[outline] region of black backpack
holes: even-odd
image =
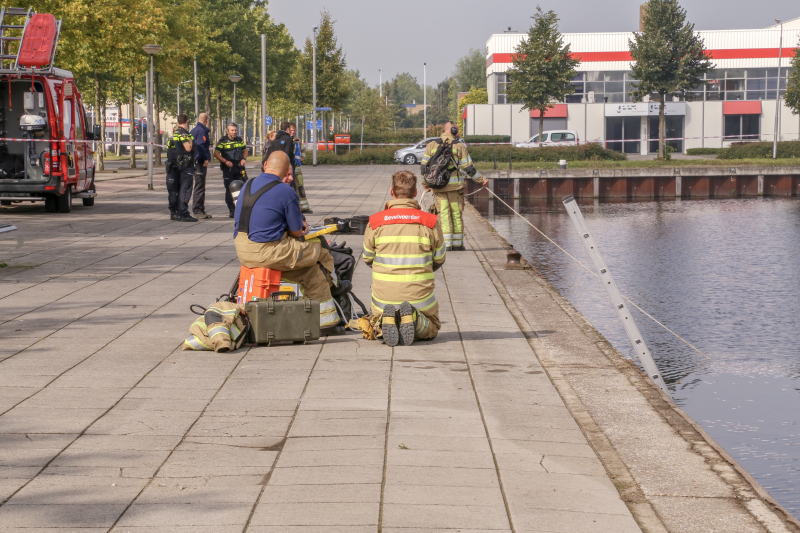
[[[449,168],[453,157],[452,144],[448,141],[441,139],[437,139],[438,146],[435,152],[426,164],[422,165],[422,175],[426,186],[433,189],[437,189],[445,187],[448,183],[451,174]]]

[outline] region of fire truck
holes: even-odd
[[[71,72],[54,67],[54,62],[61,25],[52,14],[36,13],[30,9],[1,7],[0,12],[0,205],[10,205],[14,203],[43,201],[47,212],[70,213],[73,199],[81,198],[84,206],[92,206],[96,195],[94,182],[95,166],[92,140],[97,136],[95,131],[89,131],[82,97]]]

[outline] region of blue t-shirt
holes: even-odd
[[[300,231],[303,226],[303,218],[300,211],[299,198],[290,185],[280,183],[258,199],[252,209],[249,225],[249,239],[254,242],[271,242],[280,240],[286,231]],[[263,173],[246,183],[238,198],[235,211],[234,239],[238,234],[239,222],[246,188],[251,194],[255,194],[271,182],[280,180],[277,175]]]

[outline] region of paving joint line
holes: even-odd
[[[387,419],[385,429],[384,456],[381,487],[378,521],[377,532],[382,533],[383,529],[383,520],[385,497],[385,492],[387,472],[388,462],[389,433],[391,417],[392,382],[394,361],[395,351],[395,347],[392,347],[392,354],[390,360],[390,367],[388,385]]]
[[[206,404],[195,420],[186,431],[179,441],[169,453],[149,479],[145,485],[129,503],[116,519],[109,529],[109,533],[114,529],[125,514],[134,504],[144,492],[148,488],[149,488],[160,472],[175,452],[185,441],[188,435],[203,416],[208,408],[226,384],[232,375],[249,353],[249,347],[242,355],[223,381],[223,382]],[[154,367],[145,377],[168,359],[175,354],[178,349],[178,347]]]
[[[34,393],[18,402],[4,411],[0,413],[1,417],[24,402],[40,393],[63,375],[95,355],[110,344],[139,324],[173,301],[170,300],[133,324],[98,349],[79,361],[56,376]],[[186,262],[176,266],[169,270],[162,273],[145,283],[134,288],[127,292],[78,318],[78,320],[107,306],[125,296],[129,293],[145,284],[171,272],[180,266],[195,260],[205,251]],[[63,326],[55,331],[40,339],[35,343],[14,354],[3,359],[0,364],[22,353],[29,348],[48,338],[75,322],[74,321]],[[211,276],[228,266],[227,263],[213,271]],[[185,292],[199,284],[205,281],[206,277],[188,288]],[[212,249],[221,245],[217,244]]]
[[[265,476],[263,482],[262,487],[250,511],[242,532],[246,533],[251,525],[252,519],[259,505],[264,493],[275,470],[287,441],[291,430],[298,414],[301,404],[311,380],[311,377],[321,356],[323,350],[327,342],[327,336],[321,344],[317,355],[307,377],[304,387],[300,395],[294,412],[287,428],[281,445],[269,471]]]
[[[494,449],[492,440],[477,390],[463,337],[455,307],[447,280],[446,267],[442,271],[448,296],[453,313],[453,319],[456,325],[462,350],[466,364],[476,402],[478,407],[487,440],[492,456],[494,467],[498,480],[499,487],[503,498],[504,505],[508,520],[510,529],[512,533],[517,533],[513,521],[508,500]]]

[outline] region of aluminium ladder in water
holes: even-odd
[[[636,354],[647,374],[657,386],[668,396],[671,396],[666,386],[661,373],[658,369],[632,316],[629,312],[623,297],[617,287],[593,237],[589,231],[587,224],[577,203],[572,196],[566,196],[562,200],[567,211],[579,234],[582,242],[613,305]]]

